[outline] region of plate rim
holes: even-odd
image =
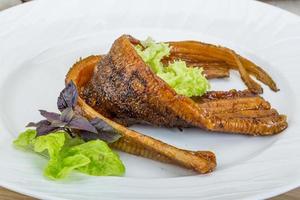
[[[27,195],[39,198],[49,198],[53,199],[53,197],[45,195],[45,194],[37,192],[33,192],[29,190],[15,187],[12,185],[5,183],[0,180],[0,184],[1,186]],[[291,185],[285,185],[285,187],[279,187],[283,189],[279,190],[273,191],[267,194],[264,195],[266,196],[260,195],[256,195],[252,197],[249,197],[249,199],[255,198],[255,196],[264,197],[262,198],[267,198],[272,196],[277,195],[290,190],[300,185],[300,180],[295,180],[295,182],[290,184]],[[17,9],[21,10],[22,9],[27,9],[27,7],[29,7],[33,4],[37,4],[40,2],[47,2],[44,0],[38,0],[30,2],[29,2],[25,4],[3,11],[3,13],[13,12],[17,12]],[[255,0],[256,3],[261,4],[268,7],[274,7],[271,9],[277,9],[281,11],[282,12],[289,13],[287,14],[292,15],[298,19],[300,19],[300,17],[294,14],[287,11],[271,5],[267,4],[263,2],[256,2]],[[0,15],[0,19],[2,15],[2,13],[1,12]],[[54,199],[62,199],[60,198],[54,197],[56,198]]]

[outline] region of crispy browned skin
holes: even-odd
[[[265,101],[262,97],[256,96],[254,97],[245,97],[241,98],[225,99],[220,99],[199,104],[200,107],[206,110],[211,114],[220,113],[230,113],[245,110],[258,110],[263,109],[268,110],[271,108],[269,103]]]
[[[229,69],[222,66],[218,67],[219,66],[210,67],[212,66],[203,66],[202,64],[203,72],[203,73],[207,79],[224,78],[226,78],[230,76],[230,74]]]
[[[270,104],[260,97],[256,95],[242,96],[236,95],[230,99],[222,98],[222,95],[213,100],[202,103],[197,102],[184,96],[179,95],[162,80],[153,73],[150,68],[146,65],[133,48],[132,42],[137,41],[129,36],[122,36],[114,42],[109,53],[101,59],[99,64],[94,70],[92,78],[81,92],[83,98],[93,108],[107,117],[113,119],[119,118],[119,122],[128,119],[138,122],[144,122],[159,126],[172,127],[197,127],[213,131],[238,133],[250,135],[272,135],[280,132],[287,127],[286,117],[270,111]],[[247,112],[244,110],[260,110]],[[217,59],[213,60],[212,61],[217,63]]]
[[[255,93],[259,94],[263,93],[263,88],[256,82],[252,79],[247,71],[241,62],[239,58],[235,53],[236,52],[230,51],[230,53],[234,59],[238,68],[238,70],[243,81],[249,89],[250,90]]]
[[[240,73],[241,77],[250,90],[257,93],[262,93],[262,89],[248,74],[248,73],[254,76],[259,80],[270,87],[274,91],[278,91],[276,84],[268,74],[261,68],[249,60],[238,55],[232,50],[228,48],[200,42],[196,41],[181,41],[179,42],[169,42],[171,49],[171,54],[169,58],[171,60],[177,59],[181,59],[194,64],[206,62],[208,63],[223,62],[227,65],[223,65],[231,69],[238,70]]]
[[[225,99],[231,99],[243,97],[251,97],[258,96],[255,94],[248,90],[238,91],[234,89],[227,91],[209,91],[205,94],[199,97],[192,97],[193,100],[198,103],[206,102],[214,100]]]
[[[79,96],[77,107],[76,105],[76,111],[89,118],[93,118],[97,117],[104,120],[114,128],[122,135],[121,139],[110,145],[113,147],[128,153],[168,163],[175,164],[194,170],[199,173],[207,173],[212,171],[216,166],[216,159],[214,153],[207,151],[191,151],[180,149],[162,142],[153,138],[131,130],[105,117],[91,107]],[[71,68],[66,77],[66,83],[72,80],[76,85],[79,91],[84,89],[85,91],[86,83],[90,80],[94,70],[96,61],[102,57],[97,56],[91,56],[82,60],[81,60]]]
[[[248,90],[240,91],[233,90],[226,92],[209,92],[201,98],[194,98],[195,102],[197,102],[199,106],[211,113],[220,124],[221,127],[225,125],[240,128],[242,128],[246,131],[253,132],[255,136],[255,132],[264,132],[264,135],[269,135],[270,133],[268,126],[273,126],[272,131],[275,132],[279,132],[287,127],[286,116],[278,114],[276,110],[271,108],[271,105],[261,97],[253,93]]]
[[[194,101],[183,96],[179,95],[162,80],[154,74],[151,70],[143,61],[135,51],[129,39],[124,36],[115,41],[108,55],[104,56],[95,70],[92,78],[85,88],[82,92],[82,96],[88,104],[108,117],[125,119],[130,118],[136,119],[139,121],[144,121],[158,126],[177,127],[188,127],[194,119],[194,115],[198,115],[197,122],[199,125],[204,124],[209,120],[204,118],[205,113],[201,113],[201,109],[195,109],[196,105]]]

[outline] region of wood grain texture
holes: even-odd
[[[296,14],[300,15],[300,0],[264,0],[263,2],[271,4],[287,10]],[[0,199],[3,200],[37,200],[34,198],[30,197],[11,191],[6,189],[2,187],[0,187]],[[272,198],[269,200],[299,200],[300,198],[300,188],[293,190],[284,194]]]
[[[271,198],[270,200],[299,200],[300,198],[300,188],[293,190],[284,194],[280,195],[276,197]]]
[[[27,196],[14,192],[10,190],[8,190],[2,187],[0,187],[0,199],[3,200],[36,200],[35,198]]]

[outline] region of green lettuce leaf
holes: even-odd
[[[165,69],[162,73],[158,73],[157,75],[170,85],[178,94],[184,95],[189,97],[194,96],[200,96],[206,93],[206,92],[210,87],[210,86],[207,80],[202,74],[202,68],[193,67],[191,68],[187,67],[185,62],[183,61],[174,61],[176,62],[170,64],[169,66],[165,67]]]
[[[150,38],[148,38],[148,39],[142,42],[143,47],[139,45],[138,44],[135,48],[137,52],[142,58],[144,62],[148,64],[153,71],[155,73],[162,72],[163,70],[163,65],[161,62],[162,58],[166,56],[169,56],[170,52],[170,49],[168,44],[164,43],[156,43]]]
[[[65,142],[65,134],[62,132],[56,132],[48,135],[37,137],[34,141],[33,139],[34,151],[40,153],[47,151],[48,154],[50,158],[51,159],[49,160],[58,158],[61,150]]]
[[[31,150],[33,147],[32,143],[36,136],[36,131],[31,129],[27,129],[27,130],[19,134],[18,138],[16,140],[15,139],[13,143],[16,147],[26,150]]]
[[[15,146],[20,147],[23,149],[30,149],[37,153],[45,155],[50,159],[44,170],[44,175],[49,178],[55,180],[64,178],[70,174],[72,170],[77,170],[86,174],[98,176],[112,175],[119,176],[125,173],[125,168],[118,155],[111,150],[106,143],[100,140],[95,140],[84,143],[84,141],[78,138],[72,138],[66,133],[61,131],[42,136],[36,137],[36,131],[30,129],[18,135],[20,136],[14,141]]]
[[[120,175],[124,174],[125,170],[125,168],[121,161],[116,153],[112,151],[106,143],[100,140],[95,140],[76,146],[72,147],[69,152],[71,155],[75,155],[80,154],[85,156],[90,159],[90,163],[88,164],[78,168],[79,171],[90,175],[100,176],[105,175],[105,176],[116,175]]]
[[[67,153],[69,148],[73,146],[69,145],[65,147],[64,146],[66,140],[72,140],[63,132],[52,133],[44,136],[37,137],[34,142],[34,151],[38,153],[43,153],[45,150],[48,154],[50,159],[44,171],[44,175],[49,178],[54,179],[61,179],[66,177],[72,170],[77,168],[89,164],[90,160],[84,156],[80,154],[74,155],[70,155]]]
[[[135,49],[140,56],[147,65],[151,68],[154,73],[162,79],[175,90],[177,94],[184,95],[189,97],[194,96],[200,96],[204,94],[210,87],[208,80],[203,76],[202,72],[203,72],[202,68],[196,67],[188,67],[184,61],[179,60],[169,64],[168,66],[163,66],[162,59],[170,54],[170,48],[168,44],[164,43],[155,43],[150,37],[145,41],[141,42],[142,46],[136,44]]]

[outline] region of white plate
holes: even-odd
[[[258,199],[271,197],[300,185],[300,126],[298,114],[299,110],[300,78],[300,21],[299,17],[273,7],[258,2],[226,0],[220,1],[156,1],[152,0],[102,1],[93,0],[53,1],[38,0],[0,13],[0,160],[0,185],[10,189],[44,199],[178,199]],[[70,179],[54,182],[46,179],[41,175],[45,161],[36,155],[15,150],[10,144],[27,122],[40,119],[37,109],[55,110],[57,95],[64,85],[64,77],[70,66],[80,57],[107,52],[112,42],[124,32],[141,39],[149,35],[160,41],[192,39],[228,46],[262,66],[273,76],[281,89],[277,94],[266,88],[264,95],[280,112],[288,115],[289,127],[283,134],[271,137],[250,137],[234,135],[208,133],[198,129],[188,129],[182,133],[175,129],[161,129],[149,127],[135,126],[136,130],[153,136],[176,146],[188,149],[205,149],[215,151],[218,161],[217,171],[207,175],[198,175],[181,168],[121,153],[122,158],[127,166],[126,177],[93,177],[74,173]],[[230,80],[213,81],[213,89],[245,88],[236,74],[232,74]]]

